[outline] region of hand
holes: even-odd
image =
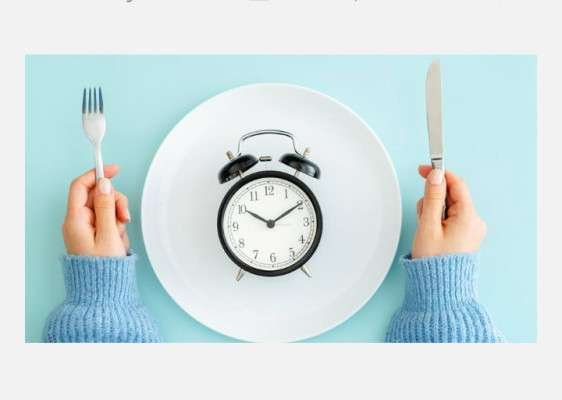
[[[283,213],[275,219],[272,221],[276,222],[290,213],[295,209],[299,207],[302,203],[302,201],[298,201],[296,205],[291,208]]]
[[[74,180],[69,189],[67,214],[62,229],[65,243],[68,254],[91,256],[126,256],[129,249],[129,242],[126,230],[126,223],[130,222],[130,216],[127,197],[113,189],[109,178],[114,177],[118,172],[118,166],[114,165],[104,166],[104,174],[106,178],[100,179],[96,185],[95,169],[91,170]]]
[[[267,224],[268,222],[269,221],[260,216],[255,213],[252,212],[246,209],[246,212],[251,215],[257,219],[262,221],[266,223]]]
[[[473,205],[468,187],[459,177],[447,170],[444,175],[442,170],[433,170],[431,166],[423,165],[419,167],[419,174],[426,179],[424,197],[419,200],[417,204],[418,226],[415,235],[412,248],[412,258],[426,257],[454,253],[465,253],[477,251],[486,233],[486,224],[478,215]],[[442,210],[446,197],[447,218],[442,221]]]

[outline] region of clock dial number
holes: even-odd
[[[257,258],[259,254],[259,250],[253,250],[254,255],[254,259],[258,259]]]
[[[289,248],[289,254],[292,260],[293,259],[294,261],[296,253],[295,252],[293,248],[291,248],[293,247]]]
[[[302,244],[306,243],[305,242],[305,240],[304,235],[301,235],[298,241]]]
[[[238,221],[237,223],[236,221],[232,223],[232,230],[235,232],[239,230],[239,226]]]
[[[273,196],[274,194],[274,186],[272,185],[265,185],[264,188],[265,196]]]
[[[238,242],[238,246],[241,248],[244,248],[245,246],[245,240],[243,238],[239,238]]]
[[[245,204],[239,204],[238,207],[238,214],[245,214],[247,210],[246,211],[246,207]]]
[[[273,263],[277,261],[276,252],[275,254],[274,252],[270,254],[270,258],[269,256],[271,262]]]
[[[304,227],[308,227],[310,224],[310,219],[308,217],[304,217],[303,220],[303,225]]]
[[[257,190],[252,190],[250,193],[250,201],[258,201],[258,194]]]

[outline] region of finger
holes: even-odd
[[[123,194],[121,192],[115,191],[116,205],[116,210],[117,220],[120,222],[129,223],[131,220],[131,216],[130,214],[128,198]],[[94,199],[95,195],[95,191],[90,191],[86,205],[86,208],[93,209]]]
[[[449,208],[453,205],[453,203],[449,195],[449,191],[447,188],[447,195],[445,203],[446,203],[446,207]]]
[[[124,233],[126,233],[126,224],[121,222],[118,222],[116,223],[118,232],[120,236],[123,236]]]
[[[123,194],[119,192],[115,192],[116,200],[116,209],[117,217],[120,222],[125,222],[127,223],[131,221],[130,211],[128,205],[128,198]]]
[[[444,171],[439,169],[434,169],[429,174],[426,179],[422,210],[420,218],[420,222],[429,228],[442,228],[441,222],[443,209],[447,190],[447,184],[444,178]]]
[[[460,203],[464,206],[472,205],[472,201],[468,187],[461,178],[449,170],[445,171],[445,177],[447,184],[447,207],[449,207],[456,203]],[[419,165],[418,170],[419,174],[424,178],[426,178],[433,168],[429,165]]]
[[[447,207],[447,220],[452,219],[453,219],[459,216],[460,212],[460,209],[458,204],[454,204],[452,205]]]
[[[92,169],[73,180],[70,186],[68,198],[68,210],[86,206],[88,202],[88,194],[94,187],[96,183],[95,169]],[[119,168],[117,165],[108,165],[104,167],[104,173],[107,178],[111,178],[118,174]]]
[[[121,192],[115,191],[115,195],[117,204],[116,206],[117,214],[117,218],[123,222],[130,222],[130,213],[129,216],[129,220],[127,220],[128,202],[128,198],[123,194]],[[90,190],[86,204],[86,207],[93,209],[94,199],[95,195],[95,191]],[[125,203],[122,203],[122,197],[125,197]]]
[[[130,248],[130,243],[126,229],[125,231],[121,236],[121,238],[127,254],[129,254]]]
[[[471,196],[467,185],[460,177],[453,173],[447,170],[445,177],[446,177],[448,193],[448,197],[452,205],[453,204],[459,204],[463,206],[472,206],[472,201]]]
[[[418,168],[418,173],[425,179],[431,171],[432,170],[432,166],[430,165],[419,165]]]
[[[126,224],[121,222],[117,222],[117,229],[120,237],[127,252],[128,254],[129,250],[129,240],[127,232],[127,228]]]
[[[96,226],[96,235],[100,234],[105,237],[111,237],[118,234],[117,227],[115,203],[115,195],[110,180],[106,178],[101,178],[96,186],[94,198],[94,207]]]
[[[422,212],[423,206],[423,198],[421,198],[417,201],[416,206],[416,210],[418,221],[420,217]]]

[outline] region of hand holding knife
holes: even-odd
[[[433,61],[428,70],[426,80],[426,109],[427,125],[429,140],[429,145],[431,164],[434,169],[445,170],[444,165],[444,152],[442,124],[442,90],[440,64],[438,60]],[[443,219],[446,219],[446,206],[444,203],[443,208]]]

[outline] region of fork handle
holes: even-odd
[[[95,162],[96,176],[96,180],[98,180],[102,178],[104,178],[104,170],[102,156],[101,150],[101,146],[99,145],[95,147]]]

